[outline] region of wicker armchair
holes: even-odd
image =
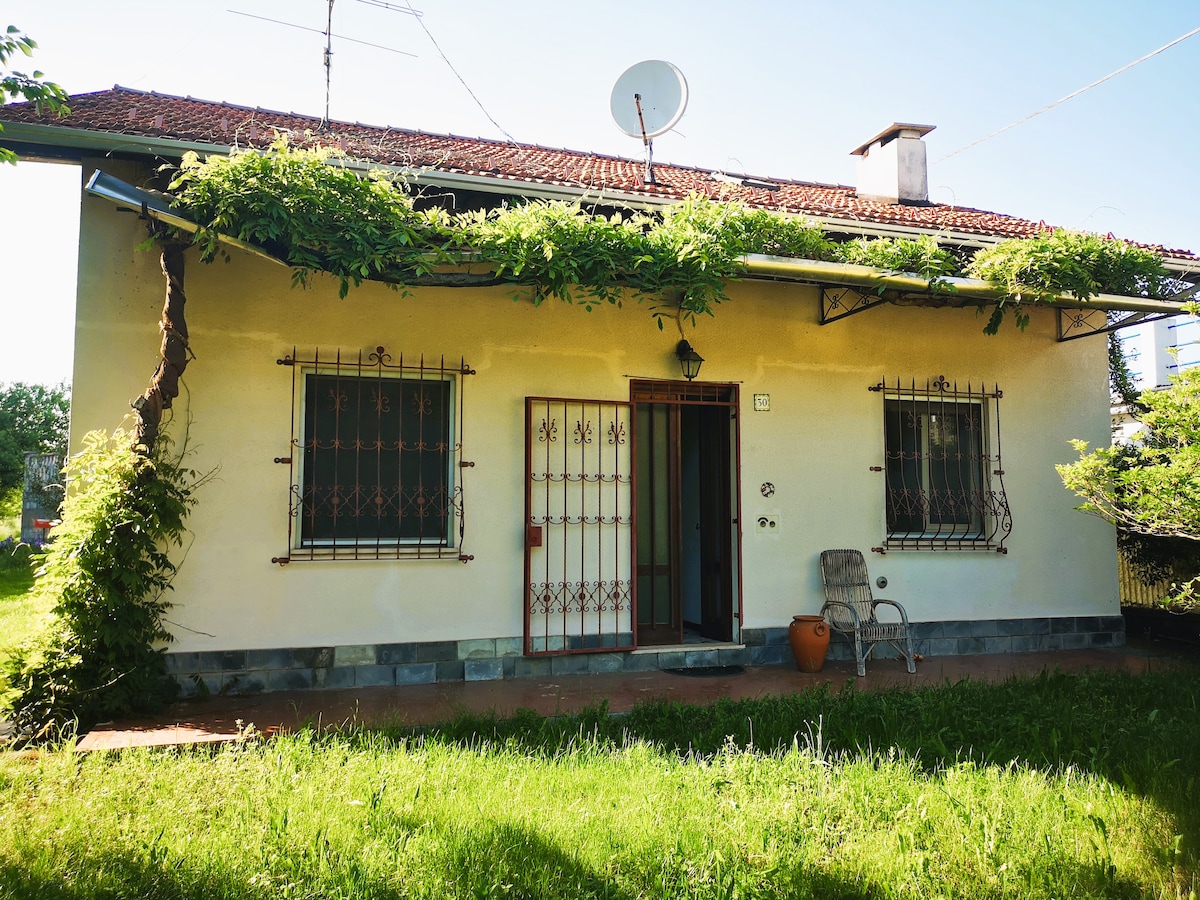
[[[891,644],[906,660],[908,673],[915,674],[915,659],[907,615],[903,607],[894,601],[873,597],[863,554],[856,549],[824,550],[819,557],[826,600],[822,612],[833,630],[846,636],[853,643],[859,676],[865,676],[865,662],[879,642]],[[876,609],[882,605],[893,607],[899,613],[900,621],[879,621]]]

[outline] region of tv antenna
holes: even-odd
[[[323,63],[325,70],[325,112],[319,127],[323,129],[328,123],[329,119],[331,72],[333,51],[332,42],[333,38],[415,58],[417,54],[332,33],[332,17],[335,0],[328,0],[327,28],[322,30],[230,9],[226,11],[239,15],[323,35],[326,39],[326,45],[323,52]],[[380,0],[357,0],[357,2],[394,12],[404,13],[420,18],[424,13],[409,6],[399,6]]]
[[[610,99],[610,110],[617,127],[625,134],[642,139],[646,154],[644,184],[656,184],[653,171],[653,138],[672,129],[681,118],[686,108],[688,97],[687,83],[681,71],[669,62],[658,60],[645,60],[630,67],[616,80]]]

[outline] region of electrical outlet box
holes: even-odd
[[[780,516],[778,512],[758,514],[754,519],[755,534],[778,534],[781,529]]]

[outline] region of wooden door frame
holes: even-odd
[[[631,461],[634,467],[634,496],[632,501],[635,512],[634,581],[637,582],[636,534],[637,530],[636,515],[638,480],[637,464],[639,435],[636,425],[638,406],[659,403],[677,407],[695,405],[707,407],[726,407],[730,410],[729,495],[727,507],[731,518],[727,523],[730,533],[728,616],[733,639],[739,641],[743,618],[740,456],[740,387],[733,383],[666,381],[647,379],[634,379],[630,385],[631,423],[634,423]],[[676,535],[671,549],[673,569],[678,573],[682,539],[679,529],[680,504],[675,502],[671,511],[672,525]],[[683,627],[681,598],[678,594],[678,585],[672,584],[672,601],[679,613],[681,636]],[[674,460],[671,477],[674,482],[680,478],[679,460]],[[639,598],[635,589],[634,614],[635,636],[637,631],[637,609]],[[678,500],[679,484],[672,484],[672,494]],[[679,450],[682,442],[676,439],[675,448]]]

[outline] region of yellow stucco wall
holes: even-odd
[[[538,308],[505,289],[424,289],[407,296],[370,283],[338,301],[335,281],[319,277],[309,290],[291,289],[289,271],[234,250],[231,261],[204,265],[189,251],[186,271],[187,313],[194,353],[171,430],[178,440],[185,415],[193,468],[217,471],[189,522],[195,535],[174,585],[177,650],[289,647],[518,636],[522,630],[524,398],[529,395],[628,400],[630,378],[678,379],[674,329],[658,330],[645,303],[585,311],[553,300]],[[1005,484],[1014,522],[1007,552],[896,552],[867,555],[872,577],[887,576],[886,596],[904,602],[913,621],[1116,614],[1118,610],[1114,533],[1105,523],[1077,512],[1052,465],[1072,459],[1071,437],[1102,443],[1108,439],[1107,355],[1103,337],[1057,344],[1053,313],[1037,310],[1024,333],[1007,321],[999,336],[985,337],[976,311],[883,307],[821,327],[816,288],[747,281],[730,287],[730,300],[686,335],[705,358],[703,380],[738,383],[741,394],[742,595],[745,627],[779,626],[822,605],[816,555],[828,547],[869,548],[883,543],[885,524],[882,465],[882,396],[866,389],[884,378],[937,378],[1000,385]],[[394,353],[465,359],[478,373],[466,379],[463,431],[467,522],[465,549],[475,560],[270,563],[287,552],[288,468],[272,461],[290,450],[293,373],[275,361],[293,350],[370,350],[379,344]],[[86,198],[83,207],[72,440],[91,428],[112,428],[146,385],[156,362],[163,283],[155,254],[134,249],[146,234],[142,223],[103,200]],[[760,513],[777,517],[778,534],[758,535],[751,524]],[[770,412],[753,412],[754,393],[770,394]],[[103,168],[136,183],[136,171],[106,162]],[[777,488],[770,499],[759,493],[763,481]]]

